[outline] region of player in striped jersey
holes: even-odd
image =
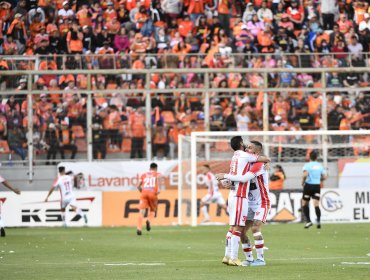
[[[138,187],[139,192],[141,193],[140,197],[139,212],[139,216],[137,222],[137,235],[142,235],[142,224],[144,216],[146,209],[149,209],[148,218],[146,222],[146,228],[149,232],[151,229],[150,221],[154,218],[157,207],[158,202],[159,186],[159,181],[161,177],[161,174],[157,172],[158,166],[156,163],[151,163],[149,172],[142,174],[140,183]]]
[[[10,190],[19,195],[21,193],[19,189],[13,187],[6,179],[1,176],[0,177],[0,183],[1,183]],[[5,227],[4,223],[2,219],[2,205],[3,201],[1,199],[0,201],[0,235],[1,237],[5,237]]]
[[[207,185],[208,189],[208,193],[201,199],[200,208],[203,212],[204,218],[203,222],[209,222],[210,220],[208,212],[208,205],[211,203],[215,203],[222,207],[226,212],[228,210],[227,209],[224,198],[219,190],[219,186],[218,185],[219,183],[214,174],[212,173],[209,165],[205,164],[202,168],[202,172],[205,176],[205,184]]]
[[[249,183],[248,203],[249,201],[247,220],[241,236],[242,245],[246,258],[243,262],[243,266],[262,266],[266,264],[264,258],[264,240],[261,231],[261,227],[265,222],[271,206],[268,187],[269,179],[268,173],[263,163],[258,162],[253,164],[248,172],[244,175],[235,175],[225,174],[223,177],[228,180],[246,183]],[[247,147],[248,152],[258,155],[262,152],[262,144],[257,141],[252,141]],[[253,261],[252,247],[251,243],[246,233],[250,228],[253,234],[255,247],[257,254],[257,259]],[[220,177],[222,174],[218,174]]]
[[[226,243],[225,256],[222,261],[225,264],[236,266],[241,266],[242,264],[238,257],[239,243],[240,239],[248,214],[248,198],[247,198],[249,187],[249,182],[239,182],[236,180],[230,189],[228,201],[229,221],[230,228],[226,236]],[[271,160],[265,156],[255,155],[245,151],[246,147],[241,136],[236,136],[232,138],[230,143],[233,150],[235,151],[231,161],[229,174],[241,176],[246,174],[249,170],[252,162],[268,162]],[[223,174],[217,174],[216,179],[224,179]]]
[[[58,169],[59,173],[59,177],[55,181],[48,194],[45,200],[46,203],[49,197],[55,189],[59,189],[61,197],[61,209],[63,225],[66,227],[67,226],[65,216],[65,212],[68,205],[71,206],[72,210],[76,212],[79,215],[84,218],[85,225],[88,222],[86,214],[83,213],[81,209],[77,207],[76,199],[73,192],[74,182],[74,175],[67,175],[65,171],[65,167],[61,166]]]

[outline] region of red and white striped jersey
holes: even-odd
[[[69,197],[74,196],[73,191],[74,181],[72,176],[68,175],[62,175],[55,181],[53,185],[54,187],[59,189],[61,195],[61,199],[62,201],[67,197]]]
[[[248,197],[249,199],[249,204],[258,205],[262,208],[270,208],[271,204],[269,194],[269,187],[268,189],[269,181],[269,175],[265,168],[264,164],[258,163],[256,163],[251,166],[250,172],[257,176],[249,181],[255,184],[256,188],[257,189],[250,188]]]
[[[208,188],[208,193],[211,195],[215,194],[214,193],[219,191],[218,181],[215,176],[212,172],[208,172],[205,177],[206,178],[205,183]]]
[[[252,163],[256,162],[258,158],[258,155],[253,154],[238,150],[239,151],[235,151],[230,164],[230,170],[229,174],[232,175],[244,175],[248,172],[250,168]],[[233,191],[235,196],[240,197],[246,198],[248,194],[248,182],[244,183],[240,182],[236,184],[236,189]]]

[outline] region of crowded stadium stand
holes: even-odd
[[[191,131],[276,130],[349,130],[370,129],[369,71],[370,17],[369,1],[333,0],[320,1],[314,0],[254,0],[166,0],[158,1],[116,0],[102,1],[90,0],[72,1],[52,0],[0,1],[0,136],[0,161],[25,163],[30,156],[29,147],[32,142],[32,156],[36,165],[57,163],[60,159],[88,159],[89,142],[93,159],[135,158],[148,158],[148,149],[150,157],[177,158],[176,147],[179,135],[190,135]],[[369,155],[370,149],[335,151],[333,156]],[[212,148],[219,152],[226,151],[227,147],[218,144]]]

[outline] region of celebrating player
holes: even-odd
[[[258,162],[253,164],[249,172],[242,176],[238,176],[227,174],[217,174],[218,177],[222,177],[229,180],[245,183],[249,182],[248,205],[248,214],[246,223],[241,236],[242,245],[246,258],[243,262],[243,266],[261,266],[266,265],[264,258],[264,240],[261,231],[262,226],[265,222],[271,206],[269,195],[268,182],[268,173],[263,163]],[[259,155],[262,151],[262,144],[257,141],[251,141],[247,148],[247,151],[253,154]],[[246,233],[250,228],[253,234],[255,247],[257,254],[257,259],[253,261],[252,247],[251,243]]]
[[[241,266],[242,264],[238,257],[239,244],[241,233],[245,225],[248,213],[248,201],[247,196],[249,187],[249,183],[235,182],[231,188],[228,199],[229,221],[230,228],[226,236],[226,243],[225,256],[222,261],[225,264],[236,266]],[[271,160],[264,156],[260,156],[245,152],[246,147],[241,136],[234,136],[230,142],[231,148],[235,151],[230,164],[230,175],[245,175],[249,170],[252,162],[268,162]],[[223,177],[216,176],[217,179],[223,179]]]
[[[59,189],[61,196],[61,208],[63,225],[66,227],[67,226],[65,216],[66,206],[70,205],[73,211],[74,211],[79,215],[84,218],[85,225],[88,222],[86,214],[83,213],[81,209],[77,207],[76,199],[73,192],[74,182],[75,176],[67,175],[65,171],[65,167],[61,166],[58,169],[59,173],[59,177],[55,181],[48,194],[45,200],[46,203],[49,197],[55,189]]]
[[[320,193],[320,183],[327,178],[324,168],[321,163],[317,162],[318,155],[315,150],[310,153],[310,162],[306,163],[303,168],[302,186],[303,186],[302,208],[306,219],[306,223],[305,228],[307,229],[313,225],[310,218],[309,209],[309,203],[310,197],[312,197],[316,215],[317,219],[317,228],[321,228],[320,218],[321,216],[321,211],[319,207]]]
[[[141,180],[138,189],[141,193],[140,197],[140,201],[139,208],[140,209],[139,216],[137,222],[137,235],[142,235],[142,224],[144,216],[146,209],[149,209],[148,218],[146,222],[146,228],[149,232],[151,229],[150,221],[154,218],[157,207],[158,202],[159,186],[160,173],[157,172],[158,165],[155,163],[151,163],[149,172],[144,173],[141,177]]]
[[[203,222],[208,222],[210,221],[208,211],[208,207],[210,203],[215,203],[222,207],[225,211],[227,211],[227,207],[226,206],[225,201],[220,191],[218,186],[219,182],[211,171],[210,166],[206,164],[202,166],[202,172],[205,176],[206,180],[205,184],[206,184],[208,188],[208,192],[202,199],[200,205],[200,209],[201,209],[204,216],[204,218]]]
[[[19,189],[13,187],[6,179],[1,176],[0,177],[0,183],[1,183],[10,190],[19,195],[21,193]],[[2,201],[0,201],[0,235],[1,237],[5,237],[5,226],[1,216],[2,214]]]

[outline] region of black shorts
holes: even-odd
[[[318,200],[320,199],[320,193],[321,189],[320,188],[320,184],[307,184],[307,182],[304,186],[303,193],[303,200],[309,201],[311,197]]]

